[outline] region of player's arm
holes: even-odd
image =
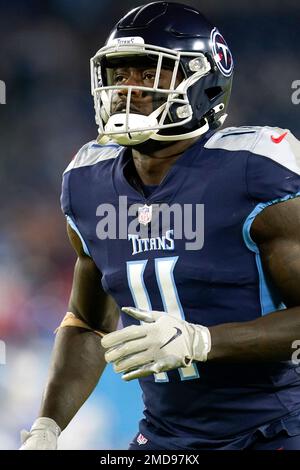
[[[212,343],[211,351],[208,356],[209,360],[245,361],[249,360],[254,361],[290,360],[293,352],[292,345],[294,340],[300,339],[300,198],[296,198],[270,206],[260,213],[253,222],[251,230],[251,236],[259,248],[264,270],[275,286],[287,308],[286,310],[270,313],[250,322],[221,325],[210,328]]]
[[[53,420],[46,420],[46,424],[50,426],[46,431],[51,438],[57,431],[55,425],[59,426],[60,430],[64,429],[94,389],[106,365],[100,335],[92,330],[108,333],[116,329],[118,318],[118,311],[114,301],[101,289],[101,274],[92,259],[84,253],[79,237],[68,224],[68,233],[70,241],[77,253],[78,257],[75,267],[72,289],[69,302],[68,311],[74,314],[82,323],[83,327],[69,326],[59,328],[56,336],[48,379],[42,401],[37,428],[37,434],[43,429],[45,417]]]

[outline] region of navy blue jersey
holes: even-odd
[[[162,311],[208,327],[222,323],[249,321],[279,309],[284,313],[285,307],[279,293],[265,275],[257,247],[250,236],[250,227],[256,215],[267,206],[300,194],[299,142],[290,132],[276,143],[283,130],[269,127],[241,127],[226,129],[202,138],[187,150],[173,165],[161,184],[144,195],[143,191],[128,180],[132,163],[130,152],[116,144],[98,145],[95,141],[87,144],[81,149],[65,171],[63,180],[62,207],[70,224],[80,235],[85,252],[92,257],[102,274],[102,286],[115,300],[119,306],[131,306]],[[300,368],[290,362],[243,364],[212,364],[208,363],[194,363],[189,367],[140,379],[145,407],[145,417],[140,426],[140,432],[153,441],[159,439],[160,447],[175,449],[209,448],[214,443],[229,442],[232,436],[244,436],[259,428],[266,430],[271,423],[279,423],[288,416],[293,416],[291,427],[300,433],[300,420],[294,416],[300,409]],[[150,230],[151,207],[158,209],[164,204],[181,210],[181,216],[193,221],[189,231],[180,234],[173,225],[177,216],[171,215],[169,222],[159,223],[156,237]],[[132,232],[138,206],[140,210],[141,233]],[[124,327],[139,322],[124,314],[122,319]]]

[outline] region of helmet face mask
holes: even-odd
[[[179,83],[178,77],[176,77],[174,66],[174,59],[172,65],[163,58],[160,65],[158,65],[157,56],[144,55],[134,56],[129,52],[127,56],[115,58],[113,61],[105,59],[101,68],[105,71],[104,85],[111,87],[111,104],[109,112],[111,115],[121,110],[125,112],[128,104],[131,113],[135,113],[145,115],[149,115],[159,107],[165,103],[168,96],[165,90],[175,90]],[[178,69],[177,76],[181,76],[180,83],[183,77],[182,73]],[[131,99],[127,99],[130,92],[131,94]],[[134,85],[131,84],[133,79]],[[174,76],[176,81],[174,82]]]
[[[218,119],[224,114],[225,106],[228,100],[231,85],[232,65],[231,55],[225,42],[215,28],[211,30],[210,37],[184,40],[176,30],[175,48],[161,47],[161,43],[168,45],[170,41],[157,40],[158,45],[145,42],[146,37],[157,27],[150,22],[147,28],[133,25],[137,21],[139,10],[148,9],[148,16],[155,15],[153,9],[169,7],[190,12],[191,9],[179,4],[169,4],[165,2],[157,2],[135,9],[120,21],[108,40],[106,45],[99,50],[91,60],[91,82],[95,105],[96,121],[99,127],[100,142],[111,140],[126,146],[137,145],[149,139],[161,141],[173,141],[186,139],[206,133],[218,114]],[[217,64],[224,68],[224,59],[212,54],[213,49],[211,39],[213,31],[225,53],[231,61],[231,71],[227,70],[228,78]],[[145,74],[142,79],[131,80],[129,70],[139,71]],[[175,36],[168,25],[167,38]],[[160,21],[170,19],[167,10]],[[132,13],[134,16],[133,21],[129,21]],[[130,35],[132,33],[139,33],[144,35]],[[129,22],[132,27],[126,28]],[[227,87],[222,86],[225,80]]]

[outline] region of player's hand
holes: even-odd
[[[30,431],[22,430],[21,433],[21,444],[20,450],[57,450],[57,441],[61,431],[59,427],[53,419],[44,417],[36,419]]]
[[[209,330],[203,326],[192,324],[163,312],[147,311],[130,307],[123,307],[122,311],[145,323],[138,325],[133,325],[109,334],[102,338],[102,346],[109,349],[105,354],[106,361],[114,364],[114,371],[123,373],[122,378],[127,381],[152,374],[190,365],[193,360],[200,361],[206,361],[211,347],[211,339]]]

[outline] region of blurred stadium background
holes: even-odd
[[[79,147],[96,136],[92,100],[90,96],[89,59],[103,43],[116,20],[128,10],[146,2],[129,0],[45,0],[0,0],[0,42],[1,46],[0,77],[6,84],[6,105],[0,105],[0,221],[0,339],[6,343],[6,364],[0,365],[0,449],[16,449],[19,445],[19,429],[30,426],[38,411],[52,346],[54,330],[65,313],[75,258],[66,236],[64,219],[60,211],[59,201],[62,172]],[[290,129],[300,138],[300,106],[291,104],[292,82],[300,79],[299,59],[300,5],[299,0],[252,0],[200,1],[185,1],[200,9],[219,26],[234,53],[236,69],[233,92],[227,125],[272,125]],[[137,422],[143,411],[137,383],[125,384],[109,368],[95,392],[63,434],[60,445],[61,449],[124,449],[137,430]]]

